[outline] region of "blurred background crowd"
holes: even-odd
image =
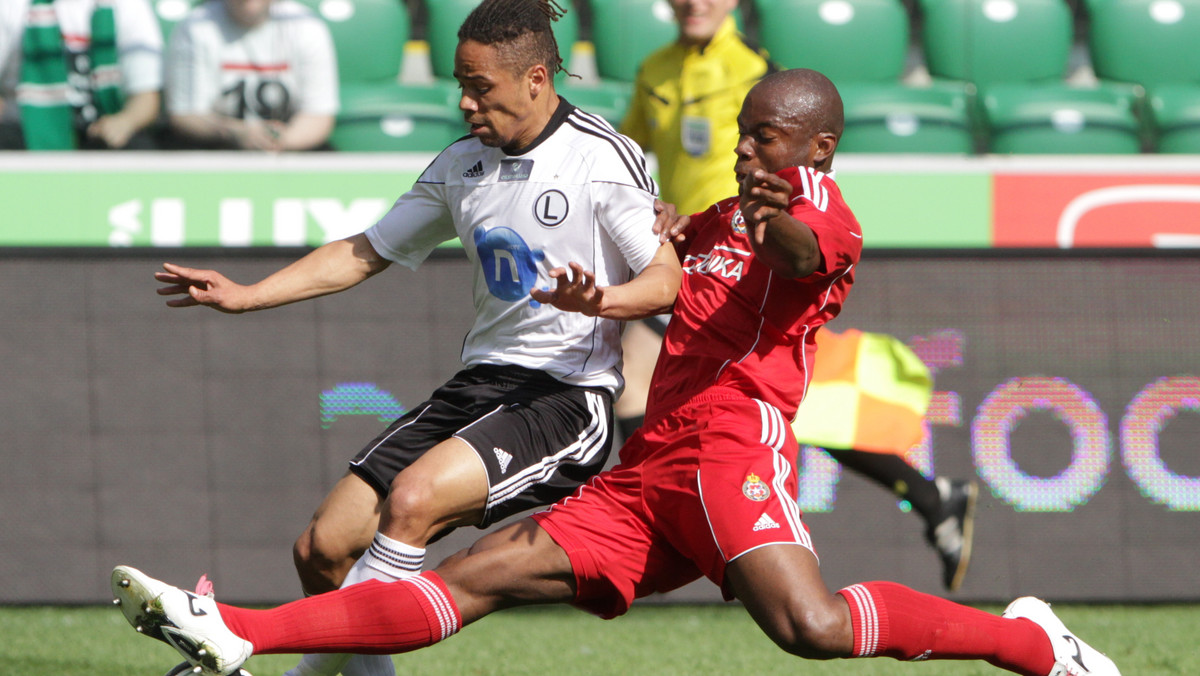
[[[457,28],[477,0],[6,0],[0,7],[0,149],[44,150],[79,148],[313,150],[436,152],[464,132],[452,70]],[[1200,0],[728,0],[740,39],[780,68],[811,67],[830,75],[845,98],[848,125],[841,152],[978,154],[985,153],[1200,153]],[[619,125],[629,112],[639,69],[647,57],[679,37],[674,4],[665,0],[562,0],[568,11],[554,29],[570,75],[560,75],[559,90],[568,100]]]

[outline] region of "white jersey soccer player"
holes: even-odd
[[[169,38],[166,67],[166,110],[173,115],[214,113],[243,120],[287,120],[299,112],[333,116],[339,109],[337,63],[330,32],[322,19],[296,0],[276,0],[270,4],[268,20],[249,30],[234,21],[223,1],[206,2],[192,10],[175,28]]]
[[[439,244],[458,236],[474,266],[475,323],[465,340],[462,357],[464,364],[510,364],[543,371],[568,384],[603,388],[619,395],[621,384],[618,322],[559,311],[530,300],[529,288],[549,284],[546,271],[576,261],[595,272],[597,287],[625,283],[649,263],[660,245],[651,227],[657,189],[638,147],[601,119],[562,101],[540,138],[516,156],[472,138],[464,138],[445,149],[422,174],[410,192],[399,198],[390,212],[365,234],[384,258],[415,268]]]

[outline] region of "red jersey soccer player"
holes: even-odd
[[[829,593],[794,500],[796,443],[788,425],[807,381],[815,330],[841,308],[860,250],[859,229],[827,171],[842,130],[841,100],[832,82],[815,71],[799,69],[767,76],[749,92],[739,116],[738,172],[742,194],[703,213],[680,245],[686,271],[651,389],[646,423],[622,450],[621,462],[548,510],[487,536],[430,572],[390,584],[371,581],[268,610],[245,610],[189,594],[122,566],[113,571],[113,588],[130,622],[171,643],[208,673],[231,674],[253,652],[403,652],[438,642],[494,610],[531,603],[569,602],[606,617],[620,615],[638,597],[675,588],[704,574],[743,604],[762,629],[787,652],[816,659],[884,656],[902,660],[977,659],[1026,676],[1120,676],[1112,662],[1073,635],[1042,601],[1028,597],[1012,602],[1002,618],[888,582],[867,582]],[[538,293],[538,300],[596,315],[604,305],[604,293],[577,270],[560,272],[556,292]]]

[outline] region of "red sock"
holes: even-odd
[[[1046,676],[1054,666],[1053,650],[1046,634],[1039,626],[1024,618],[1009,619],[964,606],[890,582],[869,582],[848,587],[838,592],[849,603],[854,631],[853,657],[885,656],[901,660],[944,659],[955,660],[982,659],[995,666],[1027,676]]]
[[[252,610],[218,604],[223,620],[233,633],[251,642],[256,654],[334,652],[339,653],[388,654],[404,652],[431,645],[456,633],[461,628],[461,615],[442,579],[431,571],[420,575],[390,583],[371,580],[267,610]]]

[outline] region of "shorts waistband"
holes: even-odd
[[[550,392],[559,392],[575,389],[592,391],[603,395],[611,401],[613,397],[611,392],[605,388],[576,385],[562,381],[545,371],[512,364],[496,364],[484,363],[472,365],[460,371],[457,377],[484,382],[495,385],[511,387],[535,387]]]
[[[492,382],[515,384],[538,383],[553,384],[561,383],[547,372],[511,364],[475,364],[464,369],[459,373],[472,378],[478,378]]]
[[[676,411],[693,407],[705,403],[717,401],[748,400],[753,398],[735,388],[720,386],[712,386],[686,400],[678,402],[668,402],[657,406],[652,410],[647,410],[647,418],[654,418],[666,416]]]

